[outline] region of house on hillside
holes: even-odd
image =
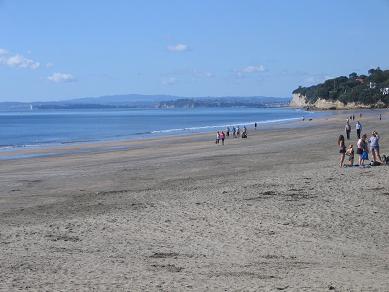
[[[381,88],[380,91],[383,95],[388,95],[389,93],[389,88]]]

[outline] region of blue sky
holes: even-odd
[[[183,96],[243,96],[258,95],[288,97],[296,87],[315,84],[329,78],[354,72],[367,74],[367,70],[373,67],[389,68],[389,0],[292,0],[267,0],[184,0],[178,1],[162,0],[68,1],[33,0],[0,0],[0,101],[17,101],[50,100],[129,93],[152,94],[169,94]]]

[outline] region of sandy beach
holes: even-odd
[[[389,166],[365,168],[339,168],[337,138],[343,131],[347,112],[339,112],[332,116],[311,121],[297,122],[299,127],[280,126],[256,131],[249,129],[249,139],[227,139],[224,146],[214,144],[214,134],[107,143],[96,148],[114,147],[109,151],[67,153],[59,156],[0,160],[0,290],[73,291],[97,290],[118,291],[322,291],[389,291]],[[361,121],[367,134],[376,129],[381,135],[381,154],[389,154],[389,113],[384,113],[380,122],[375,111],[366,111]],[[355,126],[352,122],[352,143],[356,146]],[[28,155],[33,150],[24,150]]]

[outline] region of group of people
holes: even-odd
[[[241,130],[239,126],[235,127],[234,125],[232,128],[232,131],[230,127],[227,127],[225,132],[223,131],[217,131],[216,135],[216,139],[215,143],[224,145],[224,142],[226,138],[230,137],[230,133],[231,134],[233,138],[239,138],[239,137],[243,138],[247,138],[247,134],[248,132],[246,126],[244,126],[242,130]],[[257,127],[257,123],[255,123],[255,130]]]
[[[383,163],[380,153],[380,148],[379,143],[380,137],[377,131],[373,131],[369,140],[366,133],[361,136],[362,129],[362,125],[358,119],[355,126],[357,137],[357,149],[356,153],[358,156],[358,165],[361,167],[365,167],[365,162],[369,160],[369,153],[373,154],[372,155],[373,161],[373,165],[379,165]],[[340,158],[339,166],[342,167],[345,165],[345,157],[348,156],[349,166],[354,166],[354,145],[352,144],[346,146],[345,139],[344,135],[340,135],[338,139],[338,144],[339,148]],[[353,115],[346,119],[345,131],[347,140],[350,140],[351,129],[350,120],[354,120],[355,116]],[[362,114],[359,116],[362,117]],[[381,121],[381,114],[380,119]]]

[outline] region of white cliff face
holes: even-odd
[[[290,103],[290,107],[294,107],[298,108],[303,107],[312,106],[312,104],[308,103],[306,97],[300,94],[293,94],[292,97],[292,99]]]
[[[369,108],[372,106],[368,105],[358,104],[354,102],[349,103],[345,104],[343,102],[339,101],[331,101],[319,98],[317,99],[315,103],[312,103],[308,102],[306,97],[300,94],[293,94],[292,99],[290,103],[290,107],[300,108],[305,107],[310,107],[318,109],[326,110],[331,109],[350,109],[365,108]]]

